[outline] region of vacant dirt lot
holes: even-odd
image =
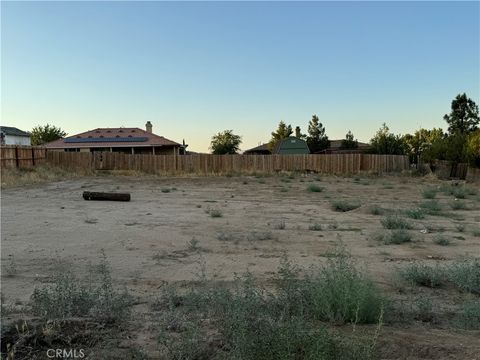
[[[34,288],[44,285],[55,271],[69,269],[80,275],[86,274],[87,264],[98,262],[102,248],[111,266],[114,285],[125,286],[138,300],[135,305],[136,319],[145,318],[132,331],[126,346],[142,348],[156,358],[156,336],[149,328],[149,307],[159,295],[159,289],[163,284],[196,281],[202,273],[218,282],[230,283],[236,275],[249,271],[266,286],[284,254],[295,264],[305,268],[323,263],[341,242],[389,298],[409,300],[428,297],[432,304],[428,310],[433,317],[403,322],[393,320],[383,325],[378,342],[382,358],[480,359],[480,331],[457,329],[444,320],[443,314],[463,301],[463,295],[452,287],[436,288],[416,287],[410,290],[400,283],[398,271],[413,261],[447,264],[466,255],[480,256],[480,192],[475,193],[475,185],[470,185],[470,192],[462,199],[440,191],[435,194],[435,200],[426,199],[425,190],[438,189],[446,184],[432,178],[390,177],[376,177],[340,178],[332,176],[302,175],[268,177],[163,178],[159,177],[98,176],[2,190],[1,219],[2,296],[5,304],[11,304],[6,320],[19,319],[22,306],[27,306]],[[410,241],[399,244],[386,244],[381,238],[390,232],[381,223],[390,214],[399,214],[409,225]],[[81,195],[84,190],[131,192],[132,202],[104,202],[83,200]],[[436,201],[441,208],[437,213],[425,212],[424,217],[405,214],[418,209],[429,201]],[[361,206],[349,211],[334,211],[332,204],[340,200]],[[440,245],[442,239],[449,243]]]

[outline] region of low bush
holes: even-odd
[[[46,319],[63,319],[73,317],[94,317],[101,320],[114,322],[125,319],[130,313],[132,298],[126,291],[122,292],[117,292],[113,287],[109,266],[104,255],[103,255],[101,263],[90,271],[90,276],[84,280],[79,279],[70,271],[56,273],[53,277],[51,284],[41,288],[36,288],[33,293],[31,299],[31,307],[33,314]]]
[[[259,241],[270,240],[274,238],[272,232],[270,231],[252,231],[246,237],[248,241]]]
[[[425,201],[421,203],[419,205],[421,209],[423,209],[426,213],[435,215],[436,214],[440,212],[442,210],[440,205],[439,205],[438,201],[434,200],[429,200],[431,201]]]
[[[404,211],[405,216],[412,219],[424,219],[425,217],[424,211],[421,209],[410,209]]]
[[[428,199],[433,199],[435,198],[437,193],[437,189],[433,188],[425,188],[427,189],[423,189],[422,194],[423,198]]]
[[[357,201],[339,200],[338,200],[331,203],[332,207],[333,210],[339,212],[345,212],[353,210],[358,208],[362,205]]]
[[[319,186],[315,184],[309,184],[307,188],[308,191],[311,192],[321,192],[325,189],[324,188]]]
[[[439,235],[441,236],[436,236],[433,240],[434,243],[438,245],[445,246],[451,245],[449,244],[451,243],[450,241],[447,237],[443,236]]]
[[[480,330],[480,300],[469,301],[464,303],[461,308],[460,312],[456,316],[454,322],[457,327],[467,330]]]
[[[390,215],[381,220],[381,222],[384,228],[389,229],[412,229],[413,227],[407,220],[398,216],[394,215]]]
[[[383,235],[379,237],[386,245],[395,244],[402,244],[407,242],[411,242],[413,238],[411,234],[407,231],[403,229],[397,229],[399,230],[394,230]]]
[[[450,203],[451,208],[454,210],[466,210],[467,208],[467,206],[465,202],[457,199]]]
[[[480,259],[476,258],[464,258],[466,259],[459,260],[450,265],[447,272],[448,280],[455,284],[460,290],[467,292],[476,294],[480,294]]]
[[[309,230],[314,231],[321,231],[322,229],[322,225],[319,223],[313,223],[315,224],[310,224],[309,226]]]
[[[415,262],[404,269],[399,274],[406,280],[414,284],[433,288],[441,286],[444,283],[445,273],[444,269],[437,264],[433,267],[421,263]]]
[[[369,213],[373,215],[383,215],[385,213],[385,209],[377,205],[373,205],[369,207]]]
[[[210,209],[208,212],[210,216],[210,217],[215,218],[223,217],[223,214],[221,210],[217,209]]]
[[[284,258],[277,274],[278,291],[271,292],[257,285],[250,272],[235,280],[234,287],[226,288],[203,284],[187,291],[181,295],[170,287],[166,288],[155,307],[163,313],[171,311],[179,312],[179,316],[161,316],[161,330],[160,343],[164,345],[171,359],[199,359],[222,358],[251,360],[262,359],[326,359],[373,359],[375,355],[375,345],[378,332],[369,338],[343,334],[339,335],[320,324],[317,320],[328,321],[334,323],[382,323],[384,298],[370,280],[356,268],[351,258],[344,252],[339,252],[323,267],[313,271],[306,278],[299,278],[300,270]],[[213,341],[207,337],[207,333],[214,334],[215,342],[223,344],[217,347],[206,346]],[[207,331],[203,319],[209,318]]]

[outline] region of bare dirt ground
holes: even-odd
[[[388,296],[394,298],[405,296],[395,279],[399,268],[415,260],[446,263],[466,255],[480,256],[480,238],[476,232],[480,229],[480,195],[470,196],[463,201],[468,209],[453,210],[450,206],[454,199],[450,194],[438,193],[436,198],[448,215],[442,216],[427,215],[424,219],[411,219],[413,242],[388,246],[376,238],[385,231],[380,221],[384,216],[371,214],[372,205],[395,211],[417,208],[422,201],[422,191],[428,186],[440,186],[441,182],[431,178],[415,178],[398,176],[346,178],[331,176],[297,175],[264,177],[206,177],[190,178],[114,176],[87,177],[57,182],[4,189],[2,193],[1,220],[2,295],[6,304],[27,305],[34,288],[43,285],[54,272],[63,267],[84,275],[87,264],[97,262],[102,248],[111,266],[115,285],[126,287],[139,299],[135,308],[139,318],[144,315],[148,317],[149,304],[155,301],[162,284],[195,281],[203,270],[214,281],[229,283],[237,275],[249,270],[260,282],[267,281],[277,269],[281,258],[285,253],[294,264],[306,267],[324,262],[332,250],[341,242]],[[455,329],[442,322],[416,320],[405,324],[384,324],[379,340],[381,358],[392,359],[480,359],[480,332]],[[434,311],[460,301],[455,289],[434,289],[418,288],[418,295],[433,298]],[[143,348],[155,358],[155,336],[146,325],[139,325],[130,337],[128,346]],[[83,200],[81,195],[84,190],[131,192],[132,202],[104,202]],[[359,208],[345,212],[333,212],[331,203],[339,198],[361,203]],[[450,240],[450,246],[441,246],[432,241],[440,234]],[[313,183],[325,188],[320,192],[311,192],[306,189]],[[4,322],[20,317],[14,310],[4,316]],[[322,226],[321,232],[309,229],[315,224]],[[7,274],[13,261],[16,273]],[[212,218],[212,210],[221,216]]]

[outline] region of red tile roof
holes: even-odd
[[[135,147],[168,146],[180,146],[180,144],[155,134],[151,133],[139,128],[99,128],[64,138],[45,144],[46,149],[73,148],[89,148],[96,147],[100,148],[109,147]],[[96,140],[89,141],[89,139],[94,139]]]

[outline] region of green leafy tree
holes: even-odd
[[[410,158],[410,162],[417,164],[421,154],[430,149],[433,143],[446,137],[441,128],[434,128],[431,130],[421,128],[413,134],[408,134],[404,135],[404,140],[406,148],[406,151]]]
[[[480,120],[479,115],[479,109],[477,104],[464,93],[462,94],[458,94],[451,104],[451,114],[444,114],[444,120],[449,124],[448,130],[450,134],[460,133],[461,134],[468,134],[476,130]]]
[[[467,149],[467,154],[470,164],[477,167],[480,167],[480,129],[477,129],[477,130],[471,133],[468,138]]]
[[[271,133],[272,137],[269,143],[268,144],[269,150],[273,150],[277,144],[279,142],[283,139],[288,137],[292,135],[293,131],[291,125],[286,125],[284,121],[280,121],[280,122],[276,131]]]
[[[459,132],[450,135],[443,141],[446,141],[446,150],[445,159],[455,164],[460,163],[467,162],[467,135]]]
[[[375,136],[371,139],[370,143],[371,147],[371,152],[377,154],[390,154],[401,155],[405,154],[405,143],[403,137],[400,135],[396,135],[390,132],[388,126],[384,123],[380,129],[376,132]]]
[[[48,124],[44,126],[37,126],[32,129],[31,134],[31,141],[32,145],[42,145],[49,142],[57,140],[66,136],[68,134],[60,128]]]
[[[313,115],[309,123],[308,130],[308,134],[306,138],[307,144],[312,154],[313,153],[326,149],[330,146],[330,142],[325,132],[325,128],[322,123],[321,124],[317,115]]]
[[[341,144],[340,149],[354,149],[358,148],[358,141],[354,139],[354,137],[353,133],[349,130],[346,135]]]
[[[241,143],[241,136],[233,134],[233,130],[227,130],[218,133],[212,137],[210,149],[212,150],[212,154],[220,155],[225,154],[236,154],[239,150],[239,146]]]

